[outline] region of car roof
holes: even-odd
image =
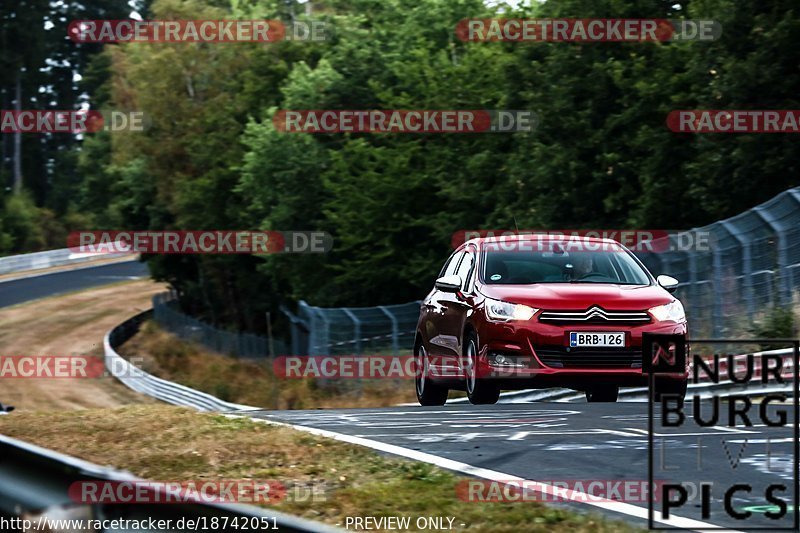
[[[542,242],[563,242],[603,244],[612,244],[624,248],[624,246],[616,240],[608,238],[592,237],[569,234],[561,234],[537,233],[535,234],[515,234],[492,236],[474,238],[467,241],[462,246],[473,244],[479,247],[483,244],[494,243],[522,242],[535,240]]]

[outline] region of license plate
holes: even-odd
[[[617,347],[621,348],[625,346],[625,332],[570,332],[570,347]]]

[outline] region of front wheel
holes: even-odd
[[[424,347],[420,342],[415,351],[415,370],[416,374],[415,378],[417,401],[423,406],[441,406],[445,404],[448,397],[448,389],[433,382],[430,376],[429,359]]]
[[[619,387],[615,386],[599,386],[585,391],[587,401],[592,403],[597,402],[617,402],[619,391]]]
[[[471,404],[475,405],[484,404],[494,404],[498,402],[500,392],[499,387],[485,379],[481,379],[477,377],[478,354],[476,336],[472,333],[467,339],[464,352],[466,389],[468,398]]]

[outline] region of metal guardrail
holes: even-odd
[[[126,255],[130,255],[132,260],[136,255],[122,253],[116,254],[103,254],[102,256],[97,254],[77,253],[67,248],[5,257],[0,257],[0,274],[31,270],[36,270],[65,265],[76,264],[98,259],[99,257],[108,258],[120,257]]]
[[[138,533],[182,531],[186,528],[176,529],[179,519],[211,522],[212,517],[231,524],[235,520],[261,523],[268,522],[271,530],[302,532],[333,532],[341,530],[326,525],[278,512],[242,504],[189,502],[173,503],[143,503],[125,504],[119,503],[83,504],[74,500],[70,488],[75,482],[88,481],[134,482],[142,480],[131,473],[97,465],[8,437],[0,435],[0,520],[8,523],[12,518],[29,520],[35,530],[63,533],[79,530],[72,525],[67,526],[68,520],[106,524],[106,528],[92,531],[135,531],[121,526],[122,520],[139,521],[140,527],[134,530]],[[147,524],[149,520],[171,520],[172,528],[151,529],[140,524]],[[56,527],[61,519],[66,527]],[[235,531],[230,528],[219,531]],[[10,526],[6,531],[15,531]],[[164,492],[156,487],[154,491]]]
[[[115,377],[128,387],[136,391],[174,405],[186,406],[202,411],[238,411],[259,410],[256,407],[226,402],[216,397],[176,383],[156,377],[143,371],[118,354],[114,349],[131,338],[139,329],[142,323],[152,316],[152,310],[148,310],[129,319],[117,326],[107,333],[103,341],[105,362],[106,369]]]

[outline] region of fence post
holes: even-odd
[[[713,335],[717,337],[722,336],[722,329],[723,313],[722,309],[723,303],[722,299],[723,297],[722,251],[721,247],[716,247],[713,252],[713,261],[712,259],[713,269],[712,279],[713,295],[712,326]]]
[[[289,319],[291,330],[291,351],[292,355],[307,355],[308,351],[308,346],[300,348],[301,336],[300,328],[303,321],[292,313],[285,306],[281,305],[279,308],[282,313]]]
[[[687,290],[687,294],[689,297],[688,307],[693,305],[696,306],[699,304],[699,293],[697,283],[697,267],[696,254],[691,253],[687,254],[688,260],[689,277]]]
[[[778,243],[777,251],[778,293],[778,301],[779,305],[784,306],[791,304],[792,298],[792,281],[791,276],[788,270],[789,264],[789,259],[788,254],[790,245],[786,234],[788,229],[785,224],[780,221],[762,205],[754,208],[755,213],[759,215],[775,232]],[[794,194],[789,195],[794,199],[800,201]]]
[[[317,353],[317,347],[320,343],[319,338],[320,331],[319,333],[318,319],[317,315],[311,307],[303,300],[298,301],[298,307],[301,313],[303,313],[308,316],[309,324],[308,355]]]
[[[362,353],[361,344],[361,322],[352,311],[348,308],[342,308],[343,312],[352,320],[354,324],[355,342],[355,353],[360,355]]]
[[[751,250],[751,238],[745,238],[742,232],[737,229],[733,223],[724,220],[719,223],[736,239],[740,246],[742,251],[742,262],[743,290],[747,313],[751,319],[755,313],[753,290]]]
[[[381,311],[388,316],[391,321],[392,325],[392,348],[394,356],[399,354],[399,329],[396,317],[384,306],[377,306]]]
[[[312,354],[315,355],[330,355],[331,348],[330,343],[330,324],[324,313],[323,309],[319,308],[313,308],[322,323],[321,345],[322,352]]]

